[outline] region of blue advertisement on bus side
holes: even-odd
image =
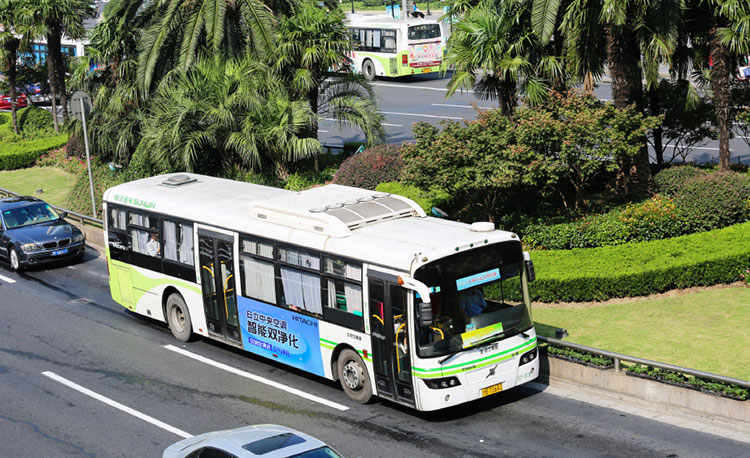
[[[277,360],[289,365],[317,375],[324,376],[319,336],[319,323],[317,319],[288,310],[251,299],[238,296],[238,307],[243,345],[244,349],[267,358]]]

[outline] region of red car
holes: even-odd
[[[0,95],[0,109],[9,110],[11,109],[11,99],[10,95]],[[16,97],[16,108],[18,109],[26,107],[28,103],[26,95],[22,93],[18,93]]]

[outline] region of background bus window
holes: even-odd
[[[421,24],[423,25],[412,26],[408,28],[408,39],[413,40],[432,39],[437,38],[441,36],[441,32],[439,24]]]
[[[242,255],[241,270],[243,285],[243,292],[245,296],[267,302],[272,304],[276,303],[275,279],[273,263],[260,260],[248,256]]]

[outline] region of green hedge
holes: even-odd
[[[3,144],[0,148],[0,170],[10,170],[28,167],[33,165],[39,157],[50,149],[64,147],[68,139],[68,134],[61,134],[53,137]]]
[[[531,253],[537,276],[535,282],[531,284],[532,300],[544,302],[566,302],[599,301],[617,297],[641,296],[681,288],[712,285],[737,281],[740,273],[750,266],[750,221],[718,230],[647,242],[586,249],[535,251]]]

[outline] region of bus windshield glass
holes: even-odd
[[[523,274],[524,263],[519,242],[505,242],[456,254],[426,265],[417,270],[415,278],[429,286],[433,317],[433,325],[419,329],[417,346],[419,357],[433,357],[451,354],[461,350],[483,345],[490,342],[515,335],[532,327],[529,305],[524,301],[523,284],[526,280]],[[422,302],[417,294],[414,302]]]
[[[423,25],[410,26],[408,29],[408,40],[419,40],[432,39],[439,38],[441,35],[440,24],[421,24]]]

